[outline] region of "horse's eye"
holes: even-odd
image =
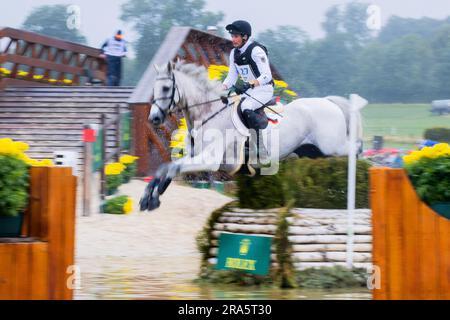
[[[169,86],[163,86],[162,90],[163,88],[163,92],[167,92],[171,89],[170,88]]]

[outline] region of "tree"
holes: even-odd
[[[77,29],[69,29],[67,26],[67,20],[69,16],[66,5],[43,5],[45,6],[40,6],[32,10],[32,11],[25,20],[22,26],[22,29],[61,39],[67,41],[84,44],[86,43],[86,39]]]
[[[438,20],[430,18],[425,17],[420,19],[406,18],[395,16],[389,18],[387,24],[383,28],[378,36],[378,40],[382,42],[390,42],[407,35],[416,35],[421,37],[425,39],[432,37],[443,27],[447,24],[450,24],[450,18],[442,20]]]
[[[304,31],[294,26],[278,26],[275,30],[269,29],[257,35],[256,39],[268,48],[270,61],[283,76],[285,81],[288,82],[291,87],[301,95],[310,94],[312,90],[309,84],[305,82],[304,78],[306,62],[305,60],[306,44],[310,41]]]
[[[348,95],[352,90],[350,84],[355,72],[356,66],[354,61],[356,52],[352,47],[348,45],[350,40],[348,35],[340,33],[332,36],[328,36],[324,39],[318,40],[309,47],[309,58],[306,67],[305,80],[311,84],[316,90],[315,94],[320,96],[333,95]]]
[[[205,10],[205,0],[170,0],[166,1],[150,0],[130,0],[122,5],[122,12],[121,19],[125,22],[130,23],[138,34],[138,38],[135,44],[136,58],[136,68],[133,77],[135,82],[140,77],[163,41],[166,35],[172,26],[189,26],[204,30],[208,25],[216,25],[223,20],[223,12],[213,13]],[[126,74],[125,77],[130,76]]]
[[[433,83],[435,83],[434,99],[450,99],[450,24],[442,28],[437,33],[432,40],[431,45],[434,53],[433,76]]]
[[[375,43],[367,47],[360,53],[359,57],[356,61],[359,69],[357,75],[354,87],[358,89],[361,94],[378,102],[424,102],[429,100],[431,95],[433,81],[432,80],[431,67],[433,54],[427,42],[423,39],[414,35],[408,35],[386,45]]]
[[[367,4],[355,2],[351,2],[342,8],[338,5],[333,6],[328,9],[326,13],[326,20],[322,23],[322,27],[326,33],[327,36],[333,36],[337,34],[345,34],[348,36],[347,40],[355,42],[355,44],[361,44],[371,39],[371,32],[366,25],[367,17],[367,9],[369,5]]]
[[[341,23],[342,19],[341,13],[338,5],[334,5],[327,10],[325,16],[326,14],[326,18],[325,20],[322,24],[322,28],[323,28],[327,35],[333,35],[340,32]]]

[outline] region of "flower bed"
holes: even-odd
[[[426,147],[418,151],[414,151],[403,158],[405,164],[405,168],[414,187],[420,198],[434,210],[445,217],[450,219],[450,145],[446,143],[441,143],[430,147]]]

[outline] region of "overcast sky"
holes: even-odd
[[[335,4],[345,4],[353,0],[300,0],[294,1],[290,0],[206,0],[208,10],[215,11],[219,10],[225,12],[225,19],[222,24],[238,19],[247,19],[252,23],[256,32],[286,24],[298,26],[314,38],[322,37],[321,23],[324,19],[326,9]],[[128,40],[133,40],[134,36],[130,28],[119,19],[120,13],[120,6],[127,0],[0,0],[0,26],[20,27],[26,17],[32,8],[42,5],[53,4],[75,4],[81,7],[81,32],[87,37],[89,46],[98,46],[118,28],[123,29],[128,36]],[[382,21],[386,22],[390,15],[418,18],[425,16],[440,19],[450,16],[450,0],[374,0],[361,2],[375,4],[381,8]]]

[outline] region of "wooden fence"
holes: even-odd
[[[28,85],[32,82],[38,85],[80,85],[97,80],[103,83],[106,79],[106,61],[100,57],[101,50],[83,45],[77,44],[31,32],[10,28],[0,29],[0,41],[7,41],[6,45],[0,52],[0,67],[4,68],[0,76],[0,89],[9,86]]]
[[[32,167],[30,174],[31,185],[29,206],[25,213],[23,229],[23,237],[10,239],[0,238],[0,299],[47,299],[64,300],[73,298],[73,292],[69,285],[73,274],[67,272],[69,266],[74,265],[76,178],[72,174],[72,168],[56,167]]]
[[[373,290],[373,299],[450,299],[450,220],[440,216],[419,199],[404,169],[373,168],[371,172],[371,195],[373,238],[373,265],[380,267],[381,287]]]

